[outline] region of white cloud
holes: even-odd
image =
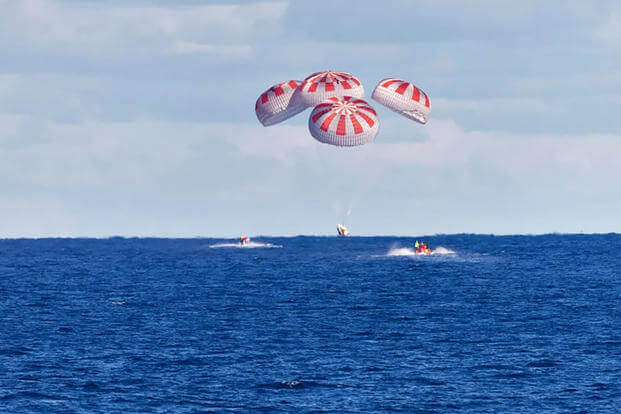
[[[213,5],[164,7],[136,6],[115,6],[93,3],[83,5],[49,0],[24,0],[19,2],[9,1],[0,2],[0,36],[43,49],[60,50],[71,50],[90,55],[98,55],[112,52],[121,53],[129,51],[140,52],[147,50],[177,50],[180,44],[184,52],[190,52],[193,45],[213,45],[211,50],[221,53],[231,52],[238,56],[240,49],[247,48],[247,42],[262,33],[273,31],[287,6],[287,2],[269,2],[241,5]],[[199,48],[194,47],[194,51],[205,52],[205,47]]]
[[[318,145],[310,136],[306,127],[281,125],[277,127],[266,128],[255,126],[231,126],[224,128],[228,133],[219,135],[224,135],[226,140],[237,148],[241,156],[245,157],[250,156],[257,156],[275,159],[289,166],[294,165],[295,160],[293,156],[295,154],[305,157],[315,157]]]
[[[526,0],[518,2],[500,2],[493,0],[472,0],[468,2],[464,2],[459,0],[449,0],[440,5],[454,10],[458,9],[455,14],[457,16],[465,12],[469,13],[473,11],[479,13],[484,12],[486,17],[490,17],[500,22],[504,22],[513,20],[527,16],[535,12],[540,4],[537,0]],[[440,6],[437,1],[429,0],[424,0],[425,5],[418,5],[418,7]]]
[[[367,163],[378,163],[387,166],[445,166],[449,168],[460,168],[470,165],[487,165],[501,173],[529,179],[545,170],[564,171],[572,180],[579,176],[605,179],[606,175],[621,174],[621,167],[616,160],[621,159],[621,137],[616,135],[537,135],[490,132],[465,131],[451,121],[434,119],[422,129],[426,139],[412,142],[391,142],[380,132],[374,143],[359,148],[337,148],[318,143],[309,135],[305,126],[280,125],[268,128],[252,124],[206,124],[149,120],[137,120],[133,122],[86,122],[77,124],[43,123],[39,134],[41,139],[30,141],[28,136],[20,136],[23,127],[36,120],[25,116],[2,116],[2,139],[0,143],[0,175],[34,183],[94,185],[107,185],[101,174],[109,174],[110,186],[124,181],[127,175],[147,180],[148,176],[169,174],[192,158],[199,157],[202,151],[210,151],[213,144],[225,145],[242,160],[248,157],[258,157],[272,159],[290,168],[295,168],[297,162],[303,160],[314,161],[320,158],[330,163],[330,169],[337,170],[343,165],[363,169]],[[40,167],[34,170],[23,166],[34,163]],[[391,118],[388,122],[408,122],[397,118]],[[24,140],[20,145],[13,145],[18,140]]]
[[[533,97],[531,98],[499,98],[493,99],[461,100],[438,98],[433,99],[433,106],[434,110],[458,110],[474,112],[493,116],[504,115],[509,115],[522,117],[531,116],[547,116],[558,111],[556,107],[550,103],[545,102],[542,98]]]
[[[79,120],[96,116],[99,112],[99,108],[88,100],[89,96],[104,91],[100,80],[92,77],[51,74],[40,75],[36,74],[0,74],[0,112],[23,114],[36,114],[43,118],[50,118],[69,120]],[[34,119],[36,123],[42,119]]]
[[[199,53],[210,53],[222,55],[239,56],[245,56],[250,54],[252,50],[251,45],[219,45],[191,42],[180,42],[173,45],[172,50],[176,53],[184,54]]]
[[[433,120],[425,127],[428,139],[419,142],[378,144],[372,149],[371,157],[394,163],[409,165],[430,165],[454,167],[472,165],[487,165],[502,174],[509,174],[518,179],[527,181],[547,170],[553,170],[567,174],[567,182],[578,179],[582,182],[586,179],[591,180],[594,186],[606,185],[607,178],[617,174],[621,177],[621,165],[614,160],[621,159],[621,136],[598,134],[575,135],[529,134],[518,134],[503,132],[491,132],[465,131],[453,122],[444,120]],[[376,141],[381,143],[381,132]]]
[[[619,230],[618,213],[598,214],[603,204],[611,211],[621,203],[617,190],[621,155],[616,89],[621,79],[613,47],[593,46],[593,27],[603,21],[602,8],[571,1],[572,9],[530,0],[509,6],[489,0],[467,5],[457,1],[441,4],[429,1],[389,3],[416,11],[393,16],[404,25],[372,26],[374,16],[388,7],[370,2],[354,9],[352,19],[343,22],[339,10],[351,11],[349,2],[329,2],[332,14],[319,7],[308,13],[302,2],[276,2],[183,6],[171,2],[98,2],[35,0],[0,0],[0,51],[7,52],[0,83],[0,229],[13,235],[122,234],[192,235],[231,232],[317,232],[331,205],[346,205],[345,189],[355,188],[365,195],[358,202],[359,232],[384,233],[397,229],[424,231],[523,231],[506,218],[506,210],[523,222],[541,220],[527,230],[577,230],[574,224],[586,210],[603,224],[596,229]],[[258,93],[275,81],[300,77],[324,66],[352,72],[362,79],[368,94],[382,76],[404,76],[432,95],[433,114],[428,126],[419,126],[382,108],[380,133],[373,145],[342,149],[319,144],[308,134],[303,115],[291,122],[265,129],[255,122],[252,107]],[[597,34],[615,45],[621,40],[618,9]],[[533,217],[534,211],[514,209],[521,201],[534,199],[554,210],[555,217]],[[422,224],[407,216],[410,206],[426,206],[430,216],[427,230],[406,224]],[[485,211],[476,225],[472,211]],[[565,131],[569,133],[536,134],[532,131]],[[252,204],[252,214],[247,214],[245,203]]]
[[[611,11],[608,17],[600,27],[596,28],[595,33],[598,37],[611,42],[618,45],[621,45],[621,9],[618,8]]]
[[[156,178],[177,173],[177,169],[213,150],[213,143],[230,147],[230,151],[236,151],[241,159],[250,156],[265,157],[288,163],[288,153],[314,146],[312,138],[300,127],[263,128],[258,125],[210,124],[171,122],[144,119],[131,122],[106,122],[90,121],[79,123],[42,122],[36,118],[25,116],[3,116],[0,120],[2,127],[0,146],[0,174],[5,178],[10,177],[25,184],[45,186],[82,187],[131,187],[139,182],[144,185],[157,184]],[[36,140],[24,133],[25,128],[34,121],[40,125]],[[26,167],[34,165],[38,168]]]
[[[358,217],[370,216],[381,206],[386,214],[403,203],[459,203],[459,195],[472,194],[473,204],[484,210],[491,203],[499,204],[509,191],[519,197],[539,198],[556,207],[559,199],[568,194],[597,197],[610,205],[621,202],[610,192],[621,173],[621,137],[614,135],[555,136],[465,131],[453,122],[435,118],[425,127],[412,126],[407,120],[392,117],[384,122],[423,130],[424,140],[392,143],[382,129],[373,144],[357,148],[338,148],[318,143],[307,133],[305,126],[278,125],[267,129],[257,124],[206,124],[139,119],[132,122],[118,123],[92,121],[70,124],[43,122],[32,117],[12,115],[0,117],[0,185],[3,189],[1,226],[7,235],[107,235],[111,234],[170,235],[227,234],[254,225],[249,231],[293,232],[312,233],[311,225],[331,214],[333,205],[346,203],[345,193],[354,189],[365,196],[357,208]],[[455,213],[451,223],[435,229],[446,232],[478,229],[458,226],[468,221],[465,211]],[[254,206],[252,217],[239,219],[238,204],[249,202]],[[273,211],[281,212],[293,227],[279,229]],[[487,230],[503,217],[490,216],[483,229]],[[367,223],[367,232],[382,233],[372,220]],[[399,219],[393,223],[385,220],[381,226],[400,228]],[[506,222],[498,231],[520,231]],[[18,216],[3,210],[20,207]],[[307,208],[297,211],[300,203],[312,203]],[[522,220],[529,220],[529,211],[522,211]],[[425,180],[418,180],[419,171],[425,171]],[[299,222],[300,213],[309,219]],[[192,234],[198,223],[202,230]],[[44,205],[45,214],[36,213]]]

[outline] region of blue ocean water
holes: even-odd
[[[411,255],[412,238],[377,237],[340,239],[331,237],[257,238],[255,245],[239,248],[233,241],[210,239],[29,239],[0,240],[0,412],[201,412],[205,411],[366,412],[621,412],[621,234],[601,235],[488,236],[472,235],[434,236],[425,239],[438,254],[425,257]]]

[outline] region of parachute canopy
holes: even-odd
[[[360,81],[350,73],[335,71],[315,72],[301,81],[291,80],[276,84],[260,95],[255,104],[256,116],[264,126],[274,125],[292,117],[310,107],[314,107],[309,118],[308,124],[311,135],[320,142],[338,146],[356,146],[365,144],[374,140],[379,130],[379,124],[376,111],[363,99],[364,89]],[[372,94],[373,99],[399,114],[423,124],[427,122],[431,112],[430,98],[426,94],[412,83],[396,78],[385,78],[378,83]]]
[[[411,83],[400,79],[392,78],[387,78],[380,81],[373,91],[372,98],[376,101],[394,111],[406,117],[414,120],[425,125],[427,121],[431,111],[430,99],[424,92]]]
[[[290,118],[306,109],[307,106],[292,101],[291,99],[294,93],[302,82],[293,80],[279,83],[273,86],[259,96],[255,105],[255,112],[258,119],[264,126],[268,126],[276,124]]]
[[[309,129],[312,136],[321,142],[337,146],[357,146],[371,142],[378,133],[379,125],[376,112],[365,100],[355,97],[345,96],[341,98],[331,97],[316,106],[311,113],[309,119]]]
[[[307,106],[314,106],[331,97],[338,97],[349,96],[359,98],[364,97],[364,89],[360,81],[353,75],[345,72],[329,71],[315,73],[307,77],[297,90],[294,99],[297,103]]]

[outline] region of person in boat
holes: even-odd
[[[241,236],[240,239],[240,245],[244,245],[248,243],[249,243],[250,239],[249,238],[245,236]]]
[[[416,252],[418,253],[419,251],[419,244],[418,240],[416,240],[414,245],[415,251]]]
[[[431,253],[430,249],[424,242],[420,242],[416,251],[417,254],[429,254]]]
[[[418,242],[415,252],[418,254],[422,253],[424,248],[424,242],[420,241],[422,242]]]

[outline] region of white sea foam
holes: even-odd
[[[385,256],[417,256],[424,257],[428,255],[421,254],[417,255],[414,249],[410,248],[393,246]],[[437,248],[431,251],[431,255],[455,255],[456,253],[449,249],[445,248],[439,245]]]
[[[280,248],[283,246],[269,243],[252,242],[246,243],[247,244],[233,243],[223,243],[215,244],[208,246],[211,248]]]
[[[416,255],[414,250],[410,248],[396,247],[392,247],[387,254],[387,256],[414,256]]]
[[[445,248],[441,246],[439,246],[431,252],[434,255],[454,255],[457,254],[453,251],[449,249]]]

